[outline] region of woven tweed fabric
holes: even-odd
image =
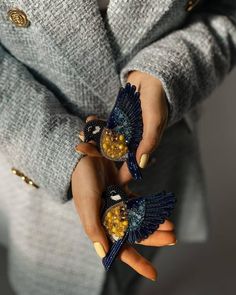
[[[170,114],[169,125],[179,120],[194,106],[211,92],[232,68],[235,62],[236,27],[230,18],[215,12],[217,3],[210,7],[198,5],[190,12],[186,11],[187,0],[175,1],[171,0],[153,1],[111,1],[108,6],[107,15],[103,21],[96,0],[64,1],[58,0],[51,2],[46,1],[2,0],[0,6],[1,43],[0,52],[1,71],[0,75],[1,111],[0,133],[1,149],[11,163],[35,181],[41,188],[65,202],[72,170],[81,156],[75,154],[73,148],[78,140],[77,132],[82,127],[84,117],[93,112],[106,117],[114,102],[120,83],[124,84],[129,70],[136,69],[150,73],[162,81],[170,104]],[[8,20],[7,12],[14,7],[24,10],[30,22],[30,26],[26,28],[18,28]],[[235,1],[223,0],[232,6],[231,13],[235,13]],[[224,14],[224,6],[219,13]]]
[[[19,178],[12,182],[10,177],[9,166],[0,154],[0,220],[1,224],[0,229],[0,242],[8,248],[9,274],[10,281],[16,293],[22,295],[54,295],[58,294],[71,295],[96,295],[101,288],[104,278],[104,271],[99,258],[96,254],[91,243],[86,236],[80,223],[75,207],[71,201],[61,205],[60,203],[47,199],[42,200],[42,196],[39,191],[27,186]]]
[[[1,168],[0,207],[4,215],[4,228],[8,234],[8,246],[10,250],[10,274],[19,294],[25,295],[34,293],[39,294],[87,294],[96,294],[100,287],[103,277],[90,243],[84,235],[71,201],[66,198],[72,172],[81,156],[73,151],[79,141],[78,132],[83,126],[85,117],[92,112],[106,118],[114,103],[119,87],[125,84],[128,71],[135,69],[149,73],[162,81],[170,107],[169,126],[157,155],[156,163],[146,176],[147,185],[143,184],[142,189],[173,190],[181,200],[177,209],[179,215],[178,222],[179,240],[202,240],[206,239],[205,191],[196,138],[195,107],[212,92],[236,64],[236,2],[232,0],[191,1],[197,4],[191,11],[188,0],[142,0],[110,1],[106,15],[103,20],[96,0],[61,1],[28,0],[1,0],[0,5],[0,133]],[[18,8],[24,11],[31,24],[26,28],[18,27],[8,19],[8,10]],[[37,184],[39,189],[28,188],[20,179],[10,173],[11,166],[17,168]]]

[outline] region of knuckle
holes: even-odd
[[[158,123],[154,125],[155,127],[153,128],[152,126],[152,132],[146,132],[146,135],[144,132],[143,141],[148,148],[152,150],[152,149],[156,148],[159,143],[162,136],[163,131],[165,126],[164,121],[159,124],[160,123]]]
[[[156,125],[157,126],[156,129],[157,134],[160,134],[162,131],[165,125],[166,120],[165,119],[162,119],[158,120],[158,121]]]
[[[154,148],[156,146],[157,142],[157,137],[153,137],[155,136],[151,137],[148,139],[148,143],[151,148]]]
[[[148,135],[150,136],[145,136],[143,139],[143,149],[148,151],[152,151],[157,146],[158,140],[157,142],[157,137],[153,135]]]
[[[154,122],[155,126],[157,126],[157,129],[163,128],[163,126],[164,126],[167,119],[167,115],[164,113],[162,113],[155,117]]]

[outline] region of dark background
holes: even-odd
[[[221,295],[234,294],[236,274],[236,233],[235,229],[236,191],[236,115],[236,69],[213,94],[203,105],[203,111],[201,120],[199,126],[199,132],[204,166],[208,189],[208,204],[210,216],[210,236],[208,242],[204,244],[181,244],[171,247],[167,247],[161,250],[155,261],[159,272],[158,282],[154,283],[144,280],[140,291],[137,295],[151,294],[170,295],[204,295],[208,294]],[[7,295],[13,294],[10,289],[6,273],[6,250],[0,246],[0,295]]]

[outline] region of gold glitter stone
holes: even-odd
[[[109,235],[114,239],[119,239],[123,237],[127,229],[128,225],[128,221],[127,212],[125,206],[126,205],[120,204],[113,207],[106,213],[105,214],[103,221],[103,225],[104,225]]]
[[[103,146],[104,150],[107,150],[107,144],[105,143],[103,143]]]
[[[126,155],[128,151],[128,147],[126,145],[125,139],[124,135],[112,132],[111,130],[107,129],[106,128],[101,137],[101,145],[103,154],[107,157],[113,160],[118,160],[125,156],[125,153]]]
[[[125,137],[124,139],[124,135],[120,135],[119,138],[120,141],[124,141]]]

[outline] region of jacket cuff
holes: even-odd
[[[72,199],[73,198],[72,191],[71,181],[70,184],[67,194],[67,199],[68,201]]]
[[[235,53],[235,25],[226,16],[209,14],[206,13],[193,16],[184,28],[174,31],[161,39],[142,49],[123,68],[120,73],[120,79],[123,86],[126,82],[129,71],[136,70],[147,73],[160,80],[164,89],[169,105],[169,110],[168,127],[178,121],[199,103],[209,96],[229,72],[235,64],[235,60],[233,57]]]

